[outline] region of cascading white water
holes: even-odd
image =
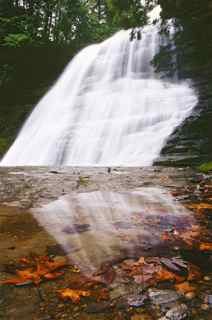
[[[165,81],[159,79],[151,64],[152,59],[159,49],[160,39],[157,26],[148,26],[143,29],[141,41],[129,42],[129,31],[120,31],[111,38],[100,44],[91,46],[81,51],[67,68],[56,84],[40,102],[29,117],[16,140],[1,162],[3,166],[34,165],[60,165],[83,166],[142,166],[151,165],[158,156],[167,139],[174,130],[178,126],[189,116],[197,102],[197,97],[187,82],[179,83],[173,83]]]

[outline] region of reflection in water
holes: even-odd
[[[163,239],[162,235],[165,231],[180,230],[185,230],[190,228],[193,219],[190,213],[182,205],[178,204],[168,192],[160,188],[142,188],[137,190],[129,192],[105,192],[74,193],[68,196],[61,197],[60,199],[33,211],[33,215],[39,222],[58,242],[64,249],[74,263],[85,269],[94,270],[102,263],[117,257],[121,257],[123,253],[129,257],[134,255],[136,250],[145,251],[155,248],[162,245]]]

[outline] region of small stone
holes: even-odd
[[[177,301],[180,297],[180,296],[176,291],[170,290],[165,290],[153,289],[149,289],[148,293],[149,295],[149,297],[152,303],[158,305],[165,304]]]
[[[170,258],[172,259],[166,258],[161,258],[161,263],[169,270],[175,273],[182,275],[187,275],[188,273],[188,269],[187,265],[185,261],[178,257],[174,258]]]
[[[138,308],[144,305],[146,300],[147,300],[147,296],[146,295],[142,295],[142,294],[140,295],[133,295],[128,297],[127,301],[129,306],[132,307]]]
[[[209,310],[209,305],[207,304],[202,304],[201,307],[202,310],[205,311]]]
[[[211,294],[207,294],[209,295],[206,295],[205,300],[207,303],[207,304],[212,305],[212,295]]]
[[[111,290],[110,294],[111,300],[114,300],[120,297],[122,297],[128,294],[128,286],[124,285],[120,285],[116,287]]]
[[[194,299],[196,295],[195,292],[189,292],[185,294],[186,299],[190,300]]]
[[[188,316],[188,308],[185,304],[181,304],[181,305],[175,307],[170,310],[166,313],[165,318],[167,318],[167,320],[182,320],[187,318]]]

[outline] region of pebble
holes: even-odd
[[[209,305],[207,304],[203,304],[202,303],[201,308],[203,311],[207,311],[209,309]]]
[[[149,297],[152,303],[157,305],[166,304],[168,303],[177,301],[180,297],[180,296],[176,291],[172,290],[165,290],[153,289],[149,289],[148,291]]]
[[[128,297],[127,301],[129,306],[133,307],[138,308],[144,305],[146,300],[147,300],[147,296],[145,295],[140,294],[142,295],[133,295]]]
[[[212,294],[207,294],[205,297],[205,302],[210,305],[212,305]]]
[[[196,295],[195,292],[189,292],[185,294],[186,299],[190,300],[194,299]]]
[[[187,318],[188,316],[188,308],[185,304],[181,304],[181,305],[175,307],[171,309],[166,313],[165,318],[165,319],[170,320],[182,320]]]
[[[111,300],[113,300],[126,295],[128,294],[128,286],[122,285],[120,285],[111,290],[110,294]]]
[[[212,279],[208,276],[206,276],[202,279],[204,279],[204,281],[210,281]]]

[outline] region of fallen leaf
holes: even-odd
[[[98,302],[108,300],[110,299],[109,290],[105,288],[104,288],[102,289],[101,289],[94,293],[93,294],[95,297],[97,301]]]
[[[200,246],[200,250],[203,251],[211,251],[212,249],[212,243],[201,243]]]
[[[112,284],[116,277],[116,273],[114,269],[112,268],[110,268],[109,270],[102,275],[103,281],[105,283],[109,285],[110,284]]]
[[[67,265],[67,261],[63,259],[57,260],[50,259],[48,256],[41,256],[39,257],[35,257],[33,263],[35,262],[37,264],[33,267],[24,269],[25,270],[16,270],[16,274],[17,276],[11,279],[5,280],[0,283],[4,284],[19,285],[23,285],[31,283],[34,283],[35,285],[39,285],[39,283],[45,279],[46,280],[53,280],[64,274],[61,272],[57,272],[55,271]],[[30,261],[26,260],[27,262]]]
[[[185,277],[183,277],[172,272],[165,269],[166,268],[161,267],[157,273],[156,274],[155,278],[157,282],[171,281],[177,283],[183,282],[185,279]]]
[[[201,279],[201,274],[200,269],[196,266],[190,263],[188,265],[188,276],[187,280],[190,281],[198,280]]]
[[[185,231],[181,234],[180,234],[179,238],[183,240],[188,246],[192,247],[195,241],[199,238],[200,230],[199,226],[195,225],[193,225],[190,229],[190,230]]]
[[[191,283],[187,282],[182,282],[184,283],[176,284],[175,286],[176,290],[181,293],[184,294],[191,292],[197,291],[195,290],[197,289],[193,286],[189,284]]]
[[[23,285],[30,284],[33,282],[30,280],[26,280],[24,281],[23,279],[16,277],[18,278],[14,278],[1,281],[1,284],[6,285]]]
[[[63,272],[51,272],[53,273],[48,273],[44,275],[44,278],[48,280],[53,280],[63,275],[65,273]]]
[[[161,240],[165,241],[169,241],[170,240],[170,236],[168,232],[166,231],[164,232],[163,232],[161,236]]]
[[[187,206],[190,209],[194,209],[197,213],[201,214],[205,212],[203,211],[206,209],[212,209],[212,204],[206,203],[200,203],[198,204],[191,204]]]
[[[24,257],[23,257],[20,259],[20,263],[25,264],[29,264],[30,262],[30,260],[28,258]]]
[[[88,297],[92,294],[91,293],[90,291],[76,290],[75,290],[68,288],[64,289],[58,290],[58,292],[61,298],[64,299],[71,300],[73,303],[78,304],[80,301],[82,296],[83,297]]]
[[[147,287],[153,284],[154,284],[155,280],[153,276],[151,275],[138,275],[134,276],[134,279],[135,283],[139,284],[145,287]]]

